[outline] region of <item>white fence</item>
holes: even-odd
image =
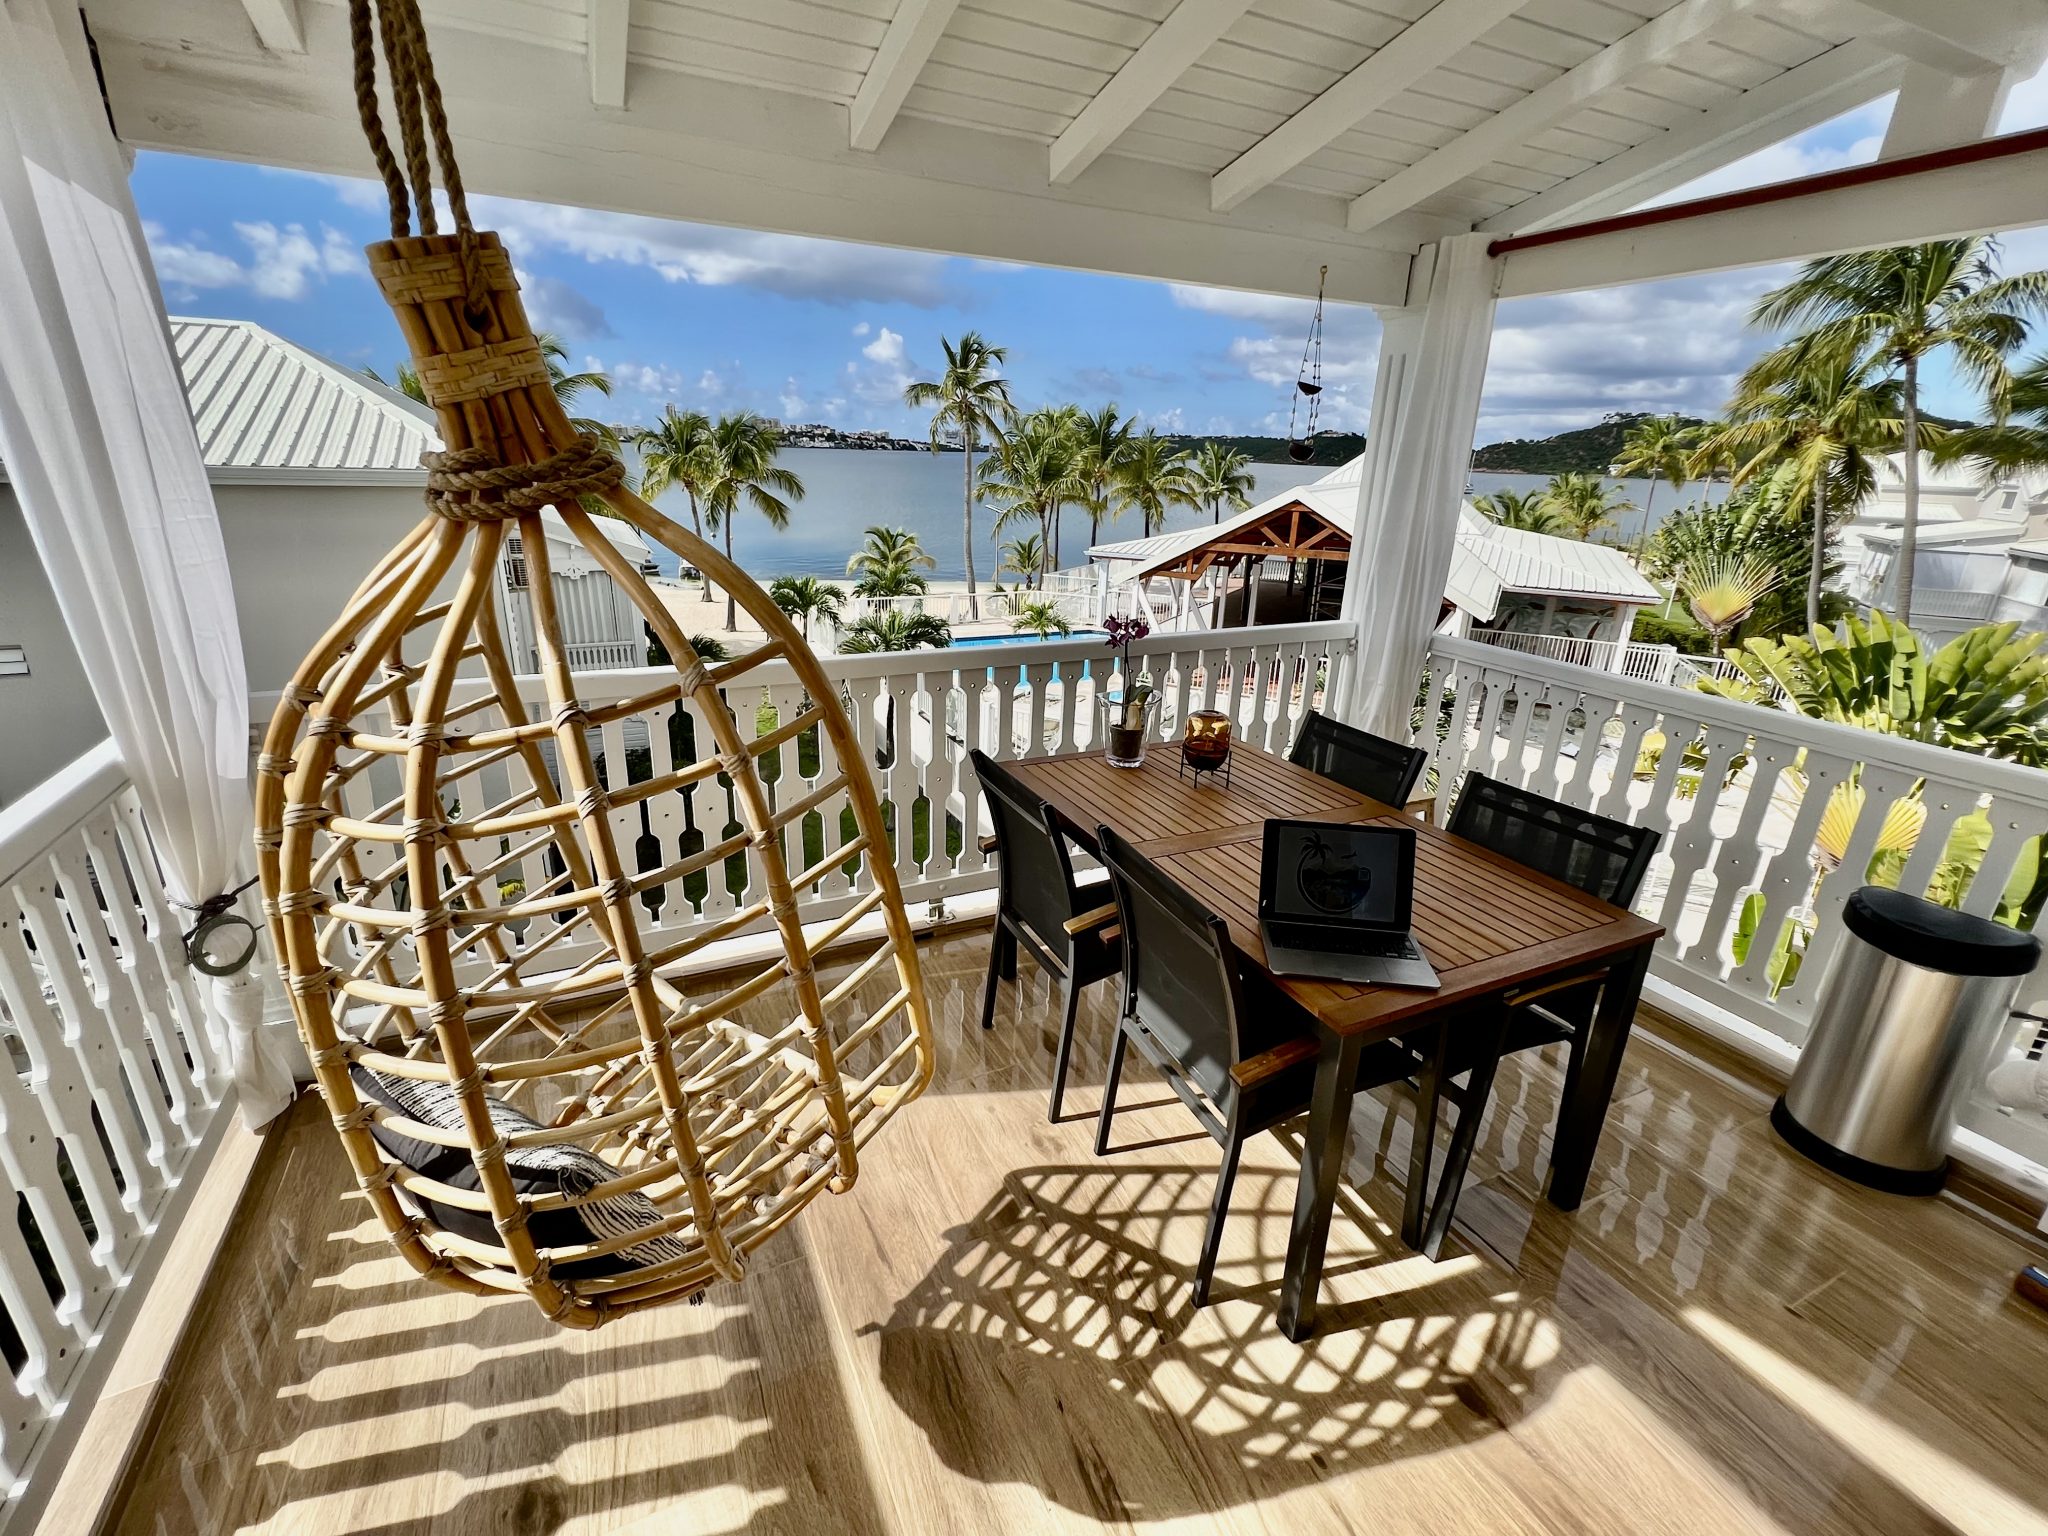
[[[995,867],[976,845],[984,828],[966,754],[975,747],[999,759],[1086,746],[1099,739],[1099,702],[1128,686],[1111,649],[1090,638],[827,658],[893,826],[892,859],[908,900],[925,901],[994,884]],[[604,722],[592,728],[618,837],[643,873],[694,866],[642,889],[652,936],[706,921],[738,933],[762,927],[757,881],[724,780],[715,776],[642,799],[630,786],[669,774],[702,756],[709,728],[689,701],[631,707],[672,682],[672,672],[650,668],[580,676],[581,702]],[[1191,635],[1156,635],[1133,649],[1133,663],[1159,692],[1156,738],[1170,743],[1191,710],[1214,707],[1232,713],[1240,739],[1284,751],[1300,718],[1340,684],[1353,644],[1350,626],[1330,623]],[[765,768],[771,806],[790,818],[790,869],[813,872],[798,891],[807,918],[832,918],[873,889],[862,857],[833,857],[852,837],[851,819],[830,747],[815,727],[790,729],[804,709],[804,695],[786,666],[774,661],[749,670],[725,692],[726,704],[746,732],[786,734]],[[523,851],[509,843],[497,877],[502,898],[542,890],[553,877],[542,836]],[[366,816],[396,792],[395,765],[380,762],[342,790],[344,814]],[[524,949],[545,946],[561,966],[574,965],[584,953],[543,916],[518,936]],[[464,794],[492,806],[516,795],[510,761],[486,765]],[[362,878],[375,884],[401,848],[364,843]],[[374,732],[381,722],[368,715],[359,724]]]
[[[1956,751],[1445,637],[1432,641],[1428,689],[1416,740],[1434,750],[1437,795],[1445,803],[1463,771],[1473,769],[1660,832],[1662,840],[1636,910],[1666,925],[1652,969],[1683,989],[1795,1044],[1804,1038],[1821,980],[1844,931],[1838,915],[1846,897],[1872,873],[1901,888],[1958,902],[1965,911],[1993,916],[2007,903],[2009,882],[2025,887],[2048,829],[2048,773]],[[2010,1115],[1981,1095],[1965,1115],[1965,1126],[2039,1164],[2048,1165],[2048,1124]],[[2045,976],[2028,983],[2021,1000],[2048,994]]]
[[[1673,645],[1608,639],[1593,639],[1554,634],[1487,631],[1474,633],[1468,638],[1491,646],[1604,671],[1617,672],[1638,680],[1662,683],[1670,682],[1681,655]]]
[[[14,1392],[0,1416],[0,1471],[13,1493],[1,1520],[44,1493],[57,1465],[36,1471],[61,1433],[74,1433],[133,1312],[174,1225],[159,1217],[222,1113],[229,1076],[182,955],[180,914],[167,903],[137,800],[110,742],[0,812],[0,1032],[9,1058],[0,1064],[0,1205],[0,1344]]]

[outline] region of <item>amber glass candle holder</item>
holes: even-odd
[[[1193,712],[1188,718],[1181,746],[1182,768],[1194,774],[1197,784],[1204,773],[1221,773],[1228,778],[1232,730],[1229,715],[1213,709]]]

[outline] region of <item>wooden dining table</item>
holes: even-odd
[[[1279,1323],[1292,1340],[1312,1333],[1328,1230],[1344,1159],[1360,1052],[1370,1044],[1440,1022],[1453,1030],[1543,983],[1603,965],[1609,976],[1559,1113],[1545,1193],[1552,1205],[1571,1211],[1581,1202],[1659,926],[1267,752],[1240,745],[1231,751],[1228,778],[1188,775],[1173,747],[1155,747],[1137,769],[1112,767],[1099,751],[1032,757],[1008,765],[1021,782],[1051,805],[1068,835],[1092,851],[1101,825],[1115,829],[1222,919],[1247,962],[1267,968],[1257,912],[1264,828],[1268,818],[1397,823],[1417,831],[1412,930],[1443,983],[1434,991],[1273,976],[1314,1021],[1317,1070],[1286,1261]]]

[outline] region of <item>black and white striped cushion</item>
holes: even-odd
[[[530,1213],[527,1231],[541,1248],[558,1248],[629,1235],[664,1219],[652,1200],[636,1190],[579,1205]],[[506,1167],[520,1195],[555,1193],[582,1195],[620,1172],[586,1149],[569,1143],[507,1148]],[[358,1093],[403,1116],[438,1129],[464,1130],[459,1097],[448,1084],[378,1074],[360,1066],[350,1069]],[[418,1174],[466,1191],[480,1189],[478,1173],[468,1151],[411,1138],[373,1121],[370,1134],[389,1155]],[[553,1266],[553,1274],[560,1279],[597,1278],[686,1257],[687,1247],[673,1233],[658,1235],[609,1254]],[[479,1242],[496,1243],[501,1239],[488,1213],[445,1204],[405,1192],[429,1219],[444,1229]],[[543,1128],[515,1106],[487,1097],[492,1123],[503,1136]]]

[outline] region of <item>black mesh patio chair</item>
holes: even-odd
[[[1576,808],[1474,771],[1466,774],[1445,831],[1611,904],[1627,909],[1639,891],[1660,838],[1654,831]],[[1437,1095],[1427,1093],[1430,1075],[1471,1073],[1464,1092],[1484,1100],[1499,1062],[1506,1054],[1564,1043],[1569,1051],[1560,1114],[1571,1105],[1582,1064],[1585,1041],[1612,971],[1600,966],[1508,995],[1493,1021],[1450,1031],[1448,1037],[1407,1039],[1425,1091],[1418,1122],[1433,1114]],[[1445,1181],[1462,1181],[1479,1125],[1461,1112],[1444,1168]],[[1433,1145],[1433,1127],[1416,1139],[1424,1153]],[[1427,1240],[1442,1241],[1433,1214]],[[1434,1068],[1424,1062],[1434,1052]]]
[[[1221,920],[1111,829],[1098,829],[1099,851],[1115,892],[1124,949],[1124,995],[1098,1124],[1096,1153],[1106,1155],[1126,1048],[1136,1046],[1224,1151],[1194,1284],[1194,1305],[1206,1305],[1241,1151],[1247,1138],[1309,1112],[1318,1052],[1312,1021],[1259,966],[1243,959]],[[1415,1070],[1405,1041],[1370,1044],[1361,1052],[1356,1087],[1363,1091],[1404,1080]],[[1402,1230],[1418,1234],[1437,1214],[1426,1200],[1427,1164],[1412,1174]],[[1456,1183],[1446,1183],[1436,1203],[1457,1198]],[[1461,1117],[1483,1113],[1483,1101],[1461,1108]],[[1438,1072],[1432,1080],[1450,1090],[1450,1074]],[[1432,1029],[1426,1038],[1440,1042],[1444,1032]]]
[[[1120,973],[1122,958],[1114,906],[1106,884],[1084,885],[1076,881],[1067,842],[1049,805],[978,749],[969,754],[990,813],[999,874],[999,899],[982,1010],[982,1028],[992,1028],[999,980],[1015,980],[1020,944],[1059,983],[1062,1012],[1048,1118],[1059,1121],[1081,990]]]
[[[1313,711],[1303,721],[1289,755],[1291,761],[1370,798],[1397,809],[1404,809],[1428,761],[1424,748],[1406,746],[1337,721]]]

